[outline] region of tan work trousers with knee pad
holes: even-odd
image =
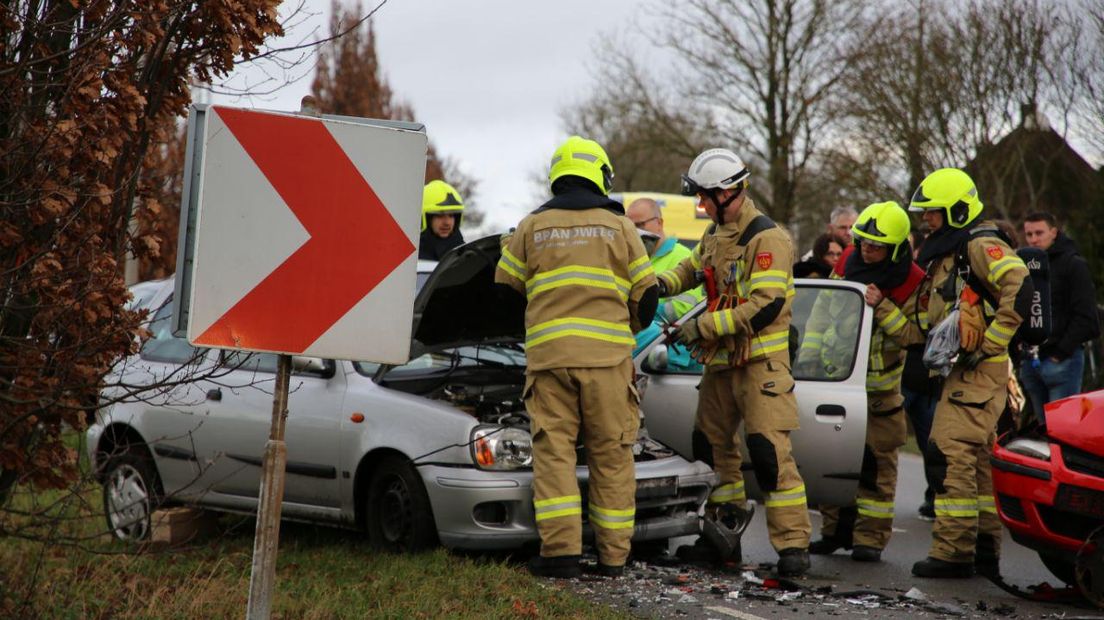
[[[710,367],[704,374],[700,385],[696,424],[710,443],[719,484],[710,496],[707,508],[729,503],[743,507],[746,499],[741,468],[742,463],[740,425],[745,422],[748,438],[748,449],[760,488],[764,492],[769,533],[772,546],[779,551],[789,548],[807,549],[811,530],[804,484],[792,455],[789,432],[798,428],[797,404],[793,392],[795,384],[784,352],[777,359],[773,357],[734,367]]]
[[[634,527],[636,485],[632,449],[639,427],[639,397],[633,383],[634,366],[629,358],[616,366],[596,368],[564,368],[533,371],[528,376],[524,396],[531,423],[533,454],[535,518],[542,542],[541,555],[547,557],[581,554],[583,504],[576,475],[576,446],[581,432],[589,470],[587,509],[588,522],[593,529],[600,562],[612,566],[623,566],[629,553]]]
[[[952,562],[973,562],[976,550],[994,558],[999,555],[1001,526],[994,502],[990,460],[996,424],[1007,400],[1008,366],[1006,359],[983,360],[973,371],[957,364],[947,378],[936,410],[929,442],[925,455],[925,465],[929,483],[935,491],[935,523],[932,530],[933,540],[929,557]],[[979,539],[984,541],[985,550],[977,547]]]

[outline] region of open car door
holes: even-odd
[[[809,505],[828,504],[845,505],[854,501],[864,450],[867,414],[866,378],[873,314],[864,301],[864,286],[853,282],[799,279],[795,281],[796,293],[793,301],[791,331],[795,330],[799,343],[803,341],[814,303],[820,295],[839,296],[833,305],[860,320],[846,322],[848,334],[836,334],[839,340],[852,339],[853,347],[850,359],[838,362],[830,376],[821,369],[797,369],[794,374],[801,429],[791,433],[794,456],[806,486]],[[634,357],[639,372],[647,376],[647,384],[642,403],[646,428],[652,437],[674,449],[686,458],[712,462],[709,446],[702,435],[694,429],[701,370],[669,363],[667,336],[662,333],[638,349]],[[747,451],[743,450],[746,488],[750,498],[761,498]],[[682,317],[679,322],[692,318],[704,310],[704,301]]]

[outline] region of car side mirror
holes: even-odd
[[[293,372],[327,377],[331,375],[332,371],[327,365],[324,359],[315,357],[297,356],[292,356],[292,363]]]
[[[648,354],[642,364],[643,369],[650,372],[661,373],[666,372],[668,364],[668,349],[666,344],[661,344],[653,348]]]

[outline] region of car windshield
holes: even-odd
[[[390,370],[388,374],[420,373],[474,366],[509,367],[525,368],[526,359],[523,347],[519,344],[483,345],[464,346],[426,353]],[[355,362],[354,366],[359,373],[368,376],[374,375],[380,364],[365,362]]]

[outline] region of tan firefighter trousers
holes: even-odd
[[[947,378],[936,410],[929,442],[925,456],[928,481],[936,493],[935,506],[936,520],[932,530],[933,540],[929,557],[952,562],[973,562],[976,551],[984,559],[995,559],[999,554],[1001,528],[993,496],[990,459],[996,423],[1006,404],[1008,379],[1006,356],[981,362],[975,370],[967,370],[960,364],[955,366]]]
[[[743,507],[746,500],[741,464],[740,423],[747,424],[748,449],[760,488],[764,492],[769,534],[772,546],[779,551],[789,548],[807,549],[811,530],[804,484],[792,455],[789,433],[798,427],[797,405],[793,390],[794,382],[787,362],[779,359],[764,359],[739,367],[706,370],[700,386],[696,424],[710,443],[719,483],[708,499],[707,509],[714,509],[727,502]]]
[[[588,521],[594,532],[599,561],[609,566],[620,566],[626,562],[634,529],[636,487],[632,449],[639,427],[639,397],[633,384],[634,367],[631,360],[627,358],[617,366],[596,368],[565,368],[534,371],[529,374],[524,394],[526,406],[531,419],[533,453],[535,517],[542,543],[541,555],[547,557],[582,554],[582,500],[576,476],[576,444],[581,435],[586,452],[589,471],[587,506]]]
[[[852,544],[875,548],[880,550],[885,548],[891,535],[894,515],[894,505],[898,466],[898,449],[905,444],[907,437],[907,425],[902,407],[903,399],[898,392],[868,393],[869,403],[866,438],[859,485],[855,505],[857,512],[851,536]],[[837,536],[848,537],[848,532],[838,531],[840,524],[840,508],[833,506],[821,506],[822,522],[822,536],[829,539]],[[851,527],[846,522],[842,527]]]

